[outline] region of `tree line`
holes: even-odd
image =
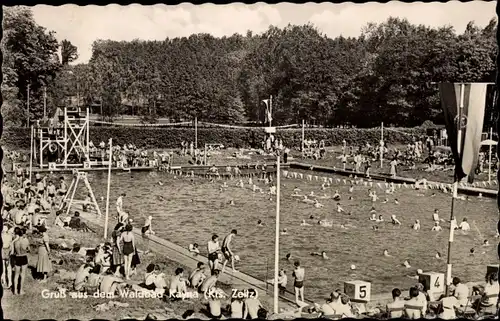
[[[262,100],[273,97],[273,124],[280,125],[305,122],[313,125],[371,127],[383,124],[399,126],[417,126],[426,121],[443,122],[437,83],[444,81],[493,82],[495,78],[496,36],[497,21],[493,18],[485,28],[479,28],[471,21],[461,35],[449,26],[435,28],[412,24],[406,20],[392,17],[382,23],[366,25],[359,36],[329,38],[311,24],[279,28],[272,26],[264,33],[255,35],[249,30],[246,35],[235,34],[229,37],[216,38],[208,34],[198,34],[180,38],[167,38],[162,41],[125,41],[97,40],[93,43],[91,60],[86,64],[70,65],[78,56],[76,47],[68,40],[58,43],[53,33],[35,23],[28,8],[6,8],[4,15],[4,82],[1,87],[4,98],[3,112],[6,123],[18,124],[26,118],[27,85],[30,84],[30,115],[32,119],[41,118],[43,111],[43,89],[47,91],[47,105],[50,110],[68,103],[68,96],[79,97],[82,104],[101,106],[102,115],[110,119],[123,114],[140,115],[146,122],[154,122],[159,117],[167,117],[175,121],[193,119],[223,123],[263,122],[265,109]],[[486,111],[492,110],[492,90]]]

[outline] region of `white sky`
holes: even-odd
[[[393,1],[387,4],[375,3],[356,4],[350,3],[336,4],[328,3],[314,4],[316,3],[298,4],[283,3],[274,5],[262,3],[247,5],[240,3],[225,5],[206,4],[202,5],[183,4],[174,6],[161,5],[147,6],[136,5],[122,6],[117,5],[99,6],[88,6],[66,5],[57,7],[44,5],[38,5],[32,8],[36,22],[50,30],[54,30],[59,41],[67,39],[77,46],[80,57],[76,63],[86,63],[91,57],[91,46],[94,40],[99,39],[123,40],[127,41],[135,39],[154,40],[186,36],[195,33],[207,33],[217,36],[231,35],[235,33],[246,34],[246,30],[252,30],[254,34],[263,32],[271,25],[282,27],[288,24],[304,24],[311,22],[328,36],[335,37],[339,35],[350,36],[358,36],[363,26],[370,22],[383,22],[390,16],[406,18],[412,23],[433,26],[451,25],[459,32],[463,32],[468,22],[473,20],[479,26],[484,27],[495,15],[495,2],[474,1],[465,3],[454,1],[443,3],[405,3]]]

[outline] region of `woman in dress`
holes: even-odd
[[[391,177],[396,177],[396,172],[397,160],[398,159],[394,158],[393,159],[390,163],[390,173]]]
[[[38,258],[36,267],[37,269],[37,273],[43,274],[43,278],[40,282],[46,282],[48,274],[52,271],[52,265],[49,256],[50,251],[49,242],[49,237],[45,226],[41,226],[38,228],[42,235],[40,241],[38,252]]]
[[[128,224],[125,228],[125,231],[121,234],[120,238],[120,242],[122,245],[122,252],[124,259],[125,277],[128,281],[130,279],[130,275],[131,269],[132,258],[135,253],[136,248],[135,243],[134,235],[132,231],[133,229],[132,225]]]
[[[112,233],[113,244],[112,253],[112,263],[114,271],[117,276],[120,272],[120,268],[123,264],[124,263],[124,259],[121,251],[119,243],[124,226],[122,223],[118,223],[115,227],[113,232]]]

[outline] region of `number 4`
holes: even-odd
[[[437,277],[435,282],[434,285],[434,286],[439,288],[440,286],[439,277]]]

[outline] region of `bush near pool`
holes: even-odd
[[[195,141],[194,128],[159,128],[137,127],[90,127],[90,138],[96,145],[102,141],[107,142],[109,138],[113,138],[113,143],[121,145],[131,143],[140,148],[179,148],[182,141]],[[205,128],[198,128],[198,146],[202,147],[206,144],[220,143],[227,147],[244,148],[257,148],[265,138],[265,131],[261,128],[221,128],[217,127]],[[348,145],[363,145],[367,143],[377,144],[380,139],[380,129],[352,129],[330,128],[306,128],[305,133],[305,140],[324,140],[326,146],[341,145],[343,140],[347,141]],[[4,128],[0,142],[4,147],[20,149],[30,149],[30,128]],[[384,139],[387,144],[406,144],[412,141],[413,137],[425,136],[426,132],[425,128],[402,128],[397,131],[389,130],[384,130]],[[276,137],[283,139],[285,145],[297,148],[301,146],[302,132],[300,128],[277,130]]]

